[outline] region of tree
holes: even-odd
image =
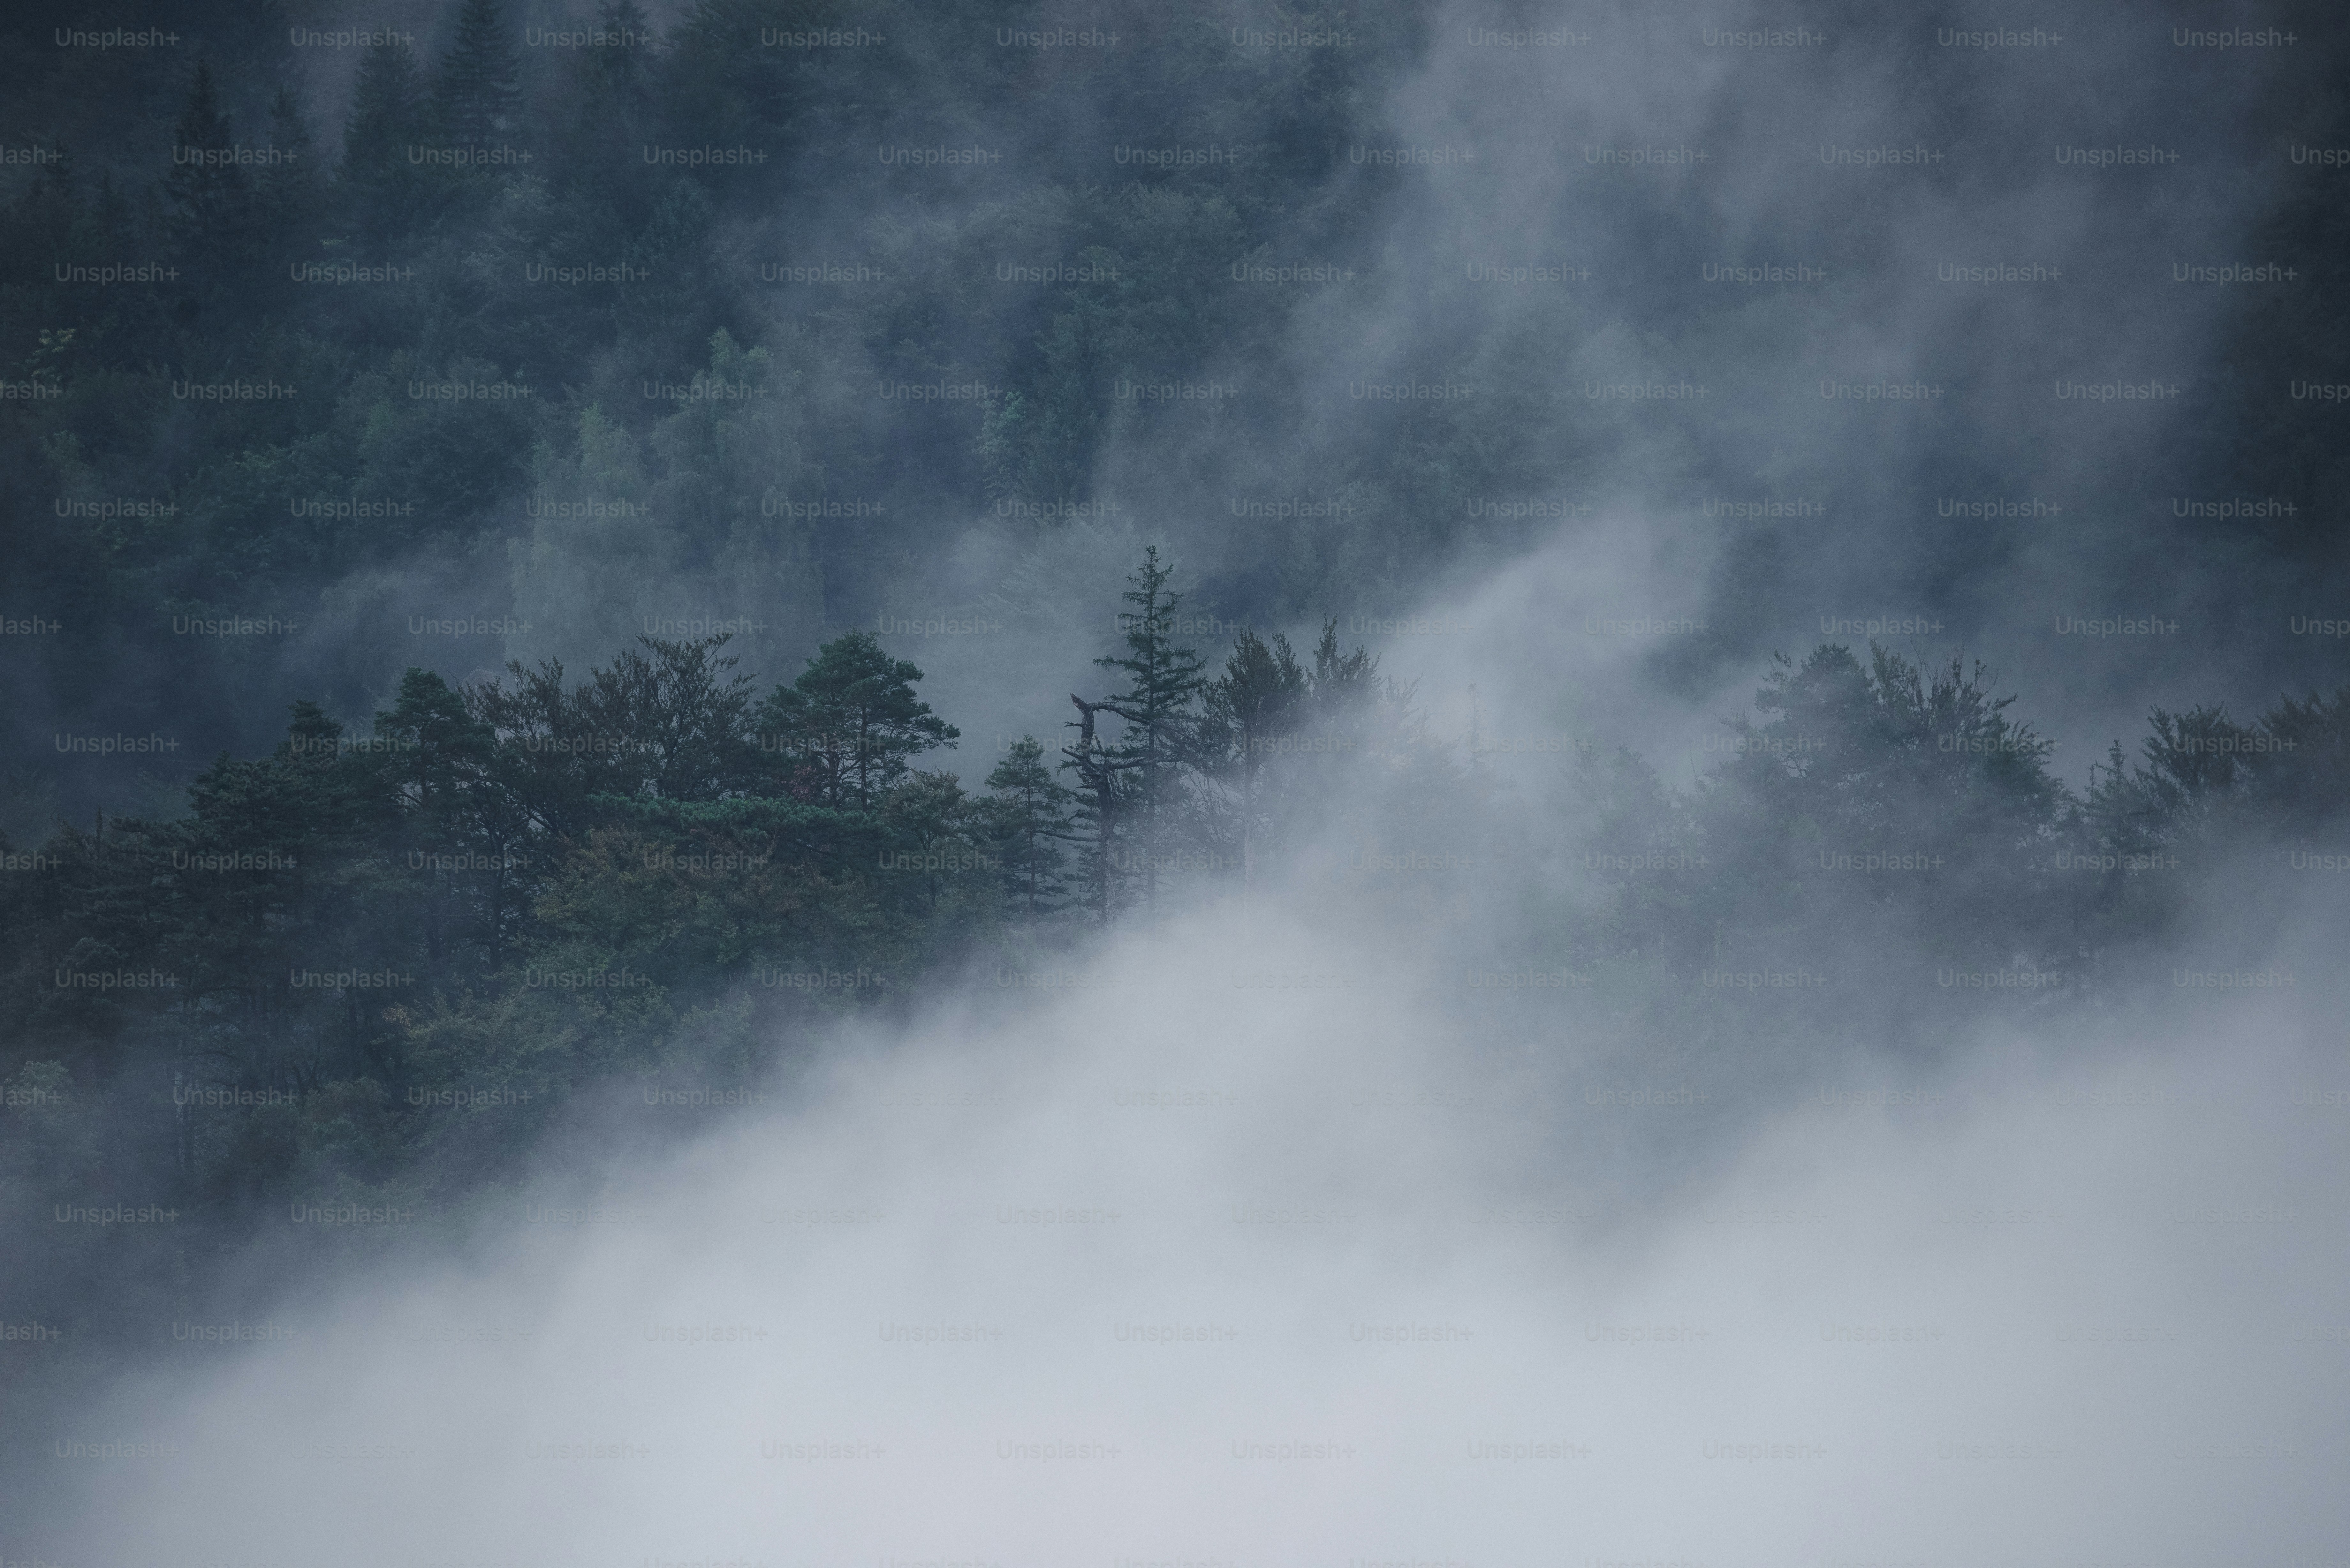
[[[412,668],[404,674],[393,707],[374,715],[374,749],[364,754],[398,804],[400,821],[388,873],[401,884],[400,893],[425,914],[421,925],[427,970],[437,988],[449,977],[460,942],[470,942],[484,972],[495,971],[525,913],[530,885],[529,817],[495,784],[496,739],[491,728],[436,674]]]
[[[1234,780],[1243,888],[1253,882],[1257,846],[1263,829],[1266,771],[1282,741],[1295,731],[1312,688],[1312,680],[1298,663],[1285,636],[1276,632],[1270,642],[1243,628],[1237,636],[1222,676],[1207,687],[1203,733],[1215,735],[1219,751],[1224,751]]]
[[[1097,704],[1127,721],[1117,753],[1130,779],[1131,815],[1136,820],[1143,900],[1153,901],[1169,828],[1181,809],[1186,774],[1201,761],[1196,705],[1204,686],[1202,656],[1175,638],[1182,596],[1169,589],[1174,573],[1151,545],[1121,598],[1134,608],[1118,617],[1128,652],[1097,659],[1097,664],[1126,672],[1127,689]]]
[[[198,275],[199,286],[222,285],[251,263],[257,212],[252,182],[234,157],[234,131],[221,108],[210,64],[198,61],[188,98],[173,130],[171,167],[164,183],[171,208],[171,227],[188,267]]]
[[[2161,847],[2204,846],[2221,837],[2256,829],[2303,835],[2322,827],[2350,803],[2350,687],[2330,701],[2314,692],[2304,701],[2285,697],[2250,726],[2236,723],[2220,705],[2200,706],[2180,712],[2153,708],[2137,762],[2127,761],[2117,740],[2104,764],[2095,765],[2084,812],[2104,846],[2120,853],[2144,853]]]
[[[1326,757],[1370,742],[1367,723],[1382,701],[1399,719],[1410,708],[1411,686],[1379,677],[1378,658],[1359,646],[1350,653],[1340,652],[1335,618],[1326,619],[1315,647],[1307,704],[1319,732],[1332,739],[1333,751],[1310,753]]]
[[[879,812],[881,824],[898,847],[896,863],[876,868],[910,871],[920,878],[924,913],[937,914],[947,878],[990,868],[988,857],[971,852],[965,832],[972,822],[972,808],[957,777],[950,772],[914,772],[909,774],[881,798]]]
[[[2350,686],[2344,686],[2330,700],[2314,691],[2303,701],[2284,697],[2258,721],[2255,744],[2243,758],[2254,800],[2281,826],[2304,834],[2330,825],[2350,807]]]
[[[520,101],[517,61],[497,0],[462,0],[454,39],[440,63],[433,91],[433,106],[441,132],[451,143],[463,147],[489,146],[513,127]]]
[[[997,848],[1003,885],[1033,919],[1059,909],[1066,900],[1059,841],[1071,836],[1070,793],[1043,763],[1044,746],[1034,735],[1024,735],[1008,748],[1005,757],[987,776],[984,785],[994,794],[983,804],[988,833]]]
[[[1113,913],[1116,851],[1124,833],[1123,808],[1130,790],[1124,775],[1141,763],[1113,746],[1097,731],[1097,716],[1108,704],[1090,703],[1072,693],[1070,698],[1080,717],[1070,725],[1079,730],[1078,739],[1063,748],[1063,768],[1076,774],[1080,785],[1068,836],[1080,845],[1080,872],[1093,890],[1088,900],[1099,922],[1107,926]]]
[[[652,25],[637,0],[604,0],[594,23],[608,42],[574,50],[550,72],[544,95],[536,99],[532,143],[540,161],[532,165],[567,204],[567,220],[586,230],[608,224],[631,236],[649,222],[657,195],[671,183],[642,162],[639,149],[655,134]]]
[[[855,631],[823,646],[790,687],[777,686],[757,713],[758,745],[781,758],[789,785],[824,805],[867,810],[908,772],[911,758],[935,747],[953,748],[961,732],[937,717],[912,690],[923,674],[911,661],[896,659],[880,648],[873,634]]]
[[[298,242],[311,238],[324,217],[324,189],[307,122],[297,94],[289,87],[280,86],[272,102],[270,144],[276,161],[264,166],[257,191],[260,223],[270,244],[290,252],[302,247]],[[281,275],[276,265],[281,259],[300,259],[290,254],[286,257],[270,256],[272,282]]]
[[[689,641],[638,637],[642,651],[625,649],[606,668],[596,671],[577,697],[592,732],[617,739],[613,758],[629,793],[669,801],[695,802],[714,800],[744,789],[752,763],[748,722],[753,701],[751,678],[733,673],[740,659],[720,652],[730,638],[723,634]]]
[[[1767,722],[1734,722],[1730,757],[1702,782],[1694,803],[1718,929],[1729,937],[1777,942],[1789,967],[1822,967],[1832,951],[1860,971],[1887,976],[1929,954],[1996,966],[2022,961],[2053,968],[2078,945],[2054,855],[2062,846],[2068,797],[2046,766],[2052,742],[2005,716],[2013,698],[1993,696],[1989,671],[1957,661],[1928,670],[1875,645],[1866,666],[1845,646],[1821,645],[1798,665],[1780,655],[1754,699]]]
[[[740,659],[718,652],[730,639],[721,635],[682,643],[643,636],[578,687],[567,689],[561,662],[545,659],[535,670],[511,661],[512,686],[484,682],[468,692],[469,711],[501,736],[497,776],[525,813],[553,833],[570,837],[583,832],[597,814],[593,797],[601,794],[676,802],[707,802],[748,790],[756,771],[750,725],[751,680],[732,672]]]
[[[411,667],[402,677],[393,708],[375,715],[375,735],[389,746],[380,764],[409,813],[442,829],[457,828],[465,791],[479,780],[491,760],[494,738],[489,725],[468,711],[462,695],[432,672]]]
[[[349,229],[372,249],[409,234],[422,217],[424,185],[409,154],[425,140],[427,108],[422,76],[411,51],[403,43],[369,46],[362,51],[353,88],[338,181]]]

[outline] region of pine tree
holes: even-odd
[[[301,100],[292,88],[281,86],[272,103],[270,144],[276,160],[265,167],[257,185],[261,224],[268,243],[289,253],[287,259],[301,259],[304,254],[315,254],[315,245],[307,243],[323,218],[324,185]],[[278,257],[272,255],[271,274],[276,275]]]
[[[400,683],[395,706],[374,715],[376,750],[364,754],[397,802],[400,821],[386,897],[403,899],[421,917],[411,920],[422,941],[427,971],[436,990],[452,969],[459,941],[470,940],[485,971],[496,969],[504,937],[522,913],[521,872],[530,857],[515,852],[526,836],[527,820],[490,786],[495,740],[491,730],[438,675],[411,667]]]
[[[173,234],[200,282],[221,282],[248,263],[256,211],[253,188],[244,169],[234,161],[234,130],[221,107],[210,65],[201,61],[196,66],[189,97],[174,127],[171,168],[165,181]]]
[[[1169,589],[1174,568],[1161,563],[1153,545],[1121,597],[1135,608],[1118,617],[1128,650],[1122,656],[1105,656],[1095,662],[1126,672],[1128,689],[1099,704],[1128,722],[1118,753],[1128,774],[1144,902],[1154,901],[1165,847],[1184,804],[1185,774],[1200,763],[1198,701],[1204,687],[1202,656],[1175,638],[1181,596]]]
[[[422,182],[410,156],[425,140],[426,105],[421,72],[405,45],[389,44],[368,47],[362,54],[356,78],[338,179],[350,230],[372,249],[410,232],[422,217]]]
[[[912,690],[923,674],[913,663],[889,656],[871,633],[855,631],[823,646],[791,687],[778,687],[760,708],[755,727],[761,747],[780,754],[798,788],[824,805],[869,810],[879,796],[904,778],[912,758],[936,746],[954,747],[961,732],[939,718]]]
[[[969,854],[967,830],[972,824],[972,806],[953,773],[911,771],[881,798],[879,814],[883,829],[912,864],[900,860],[894,864],[916,873],[923,894],[922,912],[937,914],[947,877],[985,867]],[[880,868],[889,869],[892,863],[884,850]]]
[[[1244,888],[1253,883],[1258,846],[1266,826],[1268,768],[1283,740],[1294,731],[1310,690],[1310,680],[1298,663],[1285,636],[1276,633],[1269,643],[1249,629],[1239,632],[1222,677],[1207,687],[1204,734],[1212,733],[1233,779]]]
[[[1395,698],[1392,680],[1384,686],[1378,674],[1378,659],[1359,646],[1351,653],[1340,653],[1335,618],[1326,619],[1315,650],[1315,665],[1310,682],[1309,706],[1326,733],[1351,742],[1362,742],[1365,722],[1383,694]]]
[[[1043,763],[1044,746],[1034,735],[1024,735],[1008,748],[1005,758],[986,776],[985,786],[994,794],[986,804],[989,829],[998,846],[1004,888],[1032,919],[1059,909],[1065,900],[1060,841],[1071,836],[1070,793]]]
[[[653,180],[637,155],[653,123],[651,24],[637,0],[606,0],[599,8],[596,26],[608,42],[576,50],[552,75],[533,122],[540,128],[533,139],[548,182],[576,203],[585,223],[615,223],[633,230],[649,220],[651,193],[668,183]]]
[[[2284,697],[2258,721],[2258,742],[2243,756],[2251,794],[2280,828],[2303,833],[2322,828],[2350,808],[2350,686],[2344,687],[2329,700],[2313,691],[2304,701]]]
[[[440,65],[432,98],[441,133],[454,146],[490,147],[513,127],[520,103],[517,59],[496,0],[462,0],[454,39]]]

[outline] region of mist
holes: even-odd
[[[172,1328],[263,1343],[183,1345],[60,1428],[59,1440],[162,1457],[51,1464],[46,1503],[79,1517],[32,1554],[68,1563],[1494,1562],[1819,1563],[2324,1561],[2338,1548],[2344,1216],[2338,992],[2237,996],[2189,1013],[2158,1000],[2093,1021],[2004,1020],[1930,1065],[1880,1055],[1665,1067],[1599,1047],[1570,1002],[1473,1021],[1416,943],[1272,900],[1210,910],[1045,971],[981,972],[898,1035],[842,1039],[795,1085],[705,1085],[763,1098],[656,1159],[587,1160],[472,1206],[446,1252],[375,1261],[354,1233],[343,1277],[291,1289],[251,1318]]]
[[[1762,10],[1723,3],[1226,5],[175,0],[139,17],[44,0],[0,38],[0,1568],[2190,1568],[2343,1563],[2350,1339],[2350,556],[2344,547],[2345,49],[2314,5]]]

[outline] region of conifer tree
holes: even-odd
[[[923,913],[937,914],[949,877],[986,867],[987,857],[968,853],[966,832],[972,821],[972,805],[953,773],[919,771],[910,773],[880,800],[879,815],[884,830],[899,846],[901,857],[893,863],[884,850],[881,867],[909,870],[918,878]]]
[[[1024,735],[1008,748],[1005,757],[987,776],[984,785],[994,794],[987,804],[989,827],[999,847],[1003,885],[1032,919],[1062,907],[1065,892],[1059,841],[1071,836],[1070,793],[1043,763],[1044,744],[1032,735]]]
[[[636,151],[650,133],[654,113],[650,21],[636,0],[604,0],[595,24],[606,41],[577,51],[553,74],[537,116],[534,147],[544,157],[545,178],[593,215],[588,221],[621,223],[633,228],[649,219],[652,193],[667,183],[650,179]]]
[[[234,159],[234,130],[221,107],[210,64],[201,61],[196,65],[189,97],[173,129],[171,167],[165,181],[173,234],[200,282],[221,283],[248,262],[255,212],[254,191],[246,171]]]
[[[2313,691],[2304,701],[2285,697],[2258,720],[2257,742],[2247,750],[2242,760],[2253,800],[2272,814],[2280,828],[2306,833],[2327,825],[2350,808],[2350,685],[2327,698]]]
[[[936,746],[953,748],[961,732],[937,716],[912,689],[923,673],[910,661],[896,659],[880,648],[873,633],[853,632],[823,646],[791,687],[778,687],[759,709],[756,728],[761,746],[782,756],[804,790],[820,804],[865,810],[906,775],[911,758]]]
[[[378,245],[409,232],[421,218],[422,185],[410,154],[424,139],[427,106],[421,74],[408,47],[396,43],[370,47],[362,53],[354,85],[338,180],[351,230],[369,245]]]
[[[463,147],[492,146],[513,129],[520,100],[517,60],[497,0],[462,0],[453,42],[439,65],[432,99],[441,133],[452,144]]]
[[[1080,716],[1069,725],[1080,731],[1076,739],[1063,748],[1063,767],[1080,781],[1068,836],[1079,845],[1080,874],[1091,889],[1087,901],[1100,923],[1107,925],[1114,910],[1118,846],[1125,837],[1125,808],[1132,790],[1127,776],[1139,763],[1099,733],[1097,715],[1104,711],[1118,711],[1105,703],[1090,703],[1072,692],[1071,699]]]
[[[293,259],[309,259],[316,252],[311,234],[323,217],[324,185],[310,132],[298,96],[290,87],[280,86],[271,105],[270,142],[275,161],[264,167],[258,184],[260,221],[268,243],[288,251]],[[267,258],[273,277],[282,258],[274,254]]]
[[[1128,775],[1143,901],[1155,899],[1159,869],[1185,802],[1186,776],[1200,762],[1198,702],[1204,686],[1202,656],[1175,637],[1182,596],[1170,589],[1174,567],[1162,564],[1153,545],[1121,598],[1134,607],[1118,618],[1128,651],[1097,659],[1097,663],[1126,673],[1126,689],[1097,705],[1118,714],[1128,724],[1117,752]]]
[[[1232,775],[1240,841],[1243,888],[1253,882],[1257,853],[1267,814],[1268,769],[1283,738],[1294,731],[1312,684],[1284,635],[1276,632],[1270,642],[1245,629],[1238,633],[1222,675],[1207,688],[1204,734],[1212,733]]]

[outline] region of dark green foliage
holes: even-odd
[[[388,42],[362,50],[345,129],[338,182],[342,207],[361,263],[381,261],[393,243],[408,235],[423,218],[427,184],[410,151],[423,143],[429,132],[429,108],[424,80],[411,51],[403,44]]]
[[[465,148],[490,147],[513,131],[520,99],[515,46],[497,0],[460,0],[453,40],[439,65],[432,99],[440,133],[449,145]]]
[[[1530,530],[1474,504],[1582,489],[1621,446],[1662,494],[1746,472],[1737,440],[1709,459],[1559,392],[1627,332],[1658,364],[1746,339],[1693,337],[1727,293],[1609,319],[1575,289],[1539,311],[1390,240],[1406,177],[1349,161],[1346,148],[1385,139],[1379,95],[1417,67],[1433,22],[1409,5],[1341,6],[1291,18],[1348,34],[1347,47],[1298,52],[1235,46],[1226,18],[1119,6],[1105,20],[1132,43],[1095,52],[972,47],[996,27],[1058,25],[1031,7],[697,0],[655,26],[637,0],[605,0],[567,18],[489,0],[450,0],[411,19],[353,19],[395,36],[347,52],[353,78],[299,81],[273,9],[213,14],[184,52],[96,61],[105,90],[68,71],[69,52],[19,51],[5,140],[57,158],[11,174],[0,231],[0,375],[60,389],[0,410],[0,597],[13,614],[57,614],[68,628],[51,646],[5,649],[28,688],[114,728],[178,727],[192,756],[263,742],[261,714],[320,689],[299,658],[275,647],[196,651],[170,639],[174,614],[268,615],[341,629],[330,706],[348,718],[388,692],[417,649],[380,623],[350,625],[335,596],[418,559],[469,574],[467,610],[523,619],[589,591],[604,602],[572,642],[491,651],[585,667],[669,607],[691,615],[773,614],[778,659],[797,660],[951,548],[987,503],[1161,503],[1177,518],[1291,491],[1335,510],[1219,537],[1192,604],[1287,625],[1330,603],[1399,607],[1440,562],[1465,571],[1522,547]],[[2304,493],[2301,514],[2261,526],[2302,557],[2333,549],[2324,410],[2262,394],[2219,443],[2242,471],[2208,489]],[[1793,546],[1766,528],[1725,537],[1717,639],[1692,643],[1682,675],[1709,680],[1762,644]],[[631,448],[640,519],[611,530],[530,525],[516,514],[554,482],[589,474],[594,442]],[[1369,352],[1402,378],[1476,385],[1476,398],[1319,411],[1333,369]],[[2339,334],[2330,306],[2305,322],[2272,300],[2238,322],[2230,385]],[[2298,187],[2275,213],[2276,254],[2320,257],[2341,216]],[[45,499],[142,497],[176,512],[58,528]],[[1422,301],[1426,321],[1388,345],[1358,340],[1361,307],[1402,291]],[[962,171],[879,164],[877,147],[988,146],[1003,161]],[[277,403],[205,403],[172,395],[180,381],[277,381],[299,391]],[[179,274],[99,287],[51,283],[53,268],[132,263]],[[1650,234],[1661,217],[1602,189],[1590,229]],[[872,526],[811,524],[774,505],[871,503]],[[982,396],[905,404],[876,394],[888,381],[980,387]],[[447,383],[528,389],[509,401],[438,401],[413,389]],[[525,23],[601,32],[587,47],[523,48]],[[172,144],[290,154],[255,163],[171,161]],[[662,384],[760,388],[739,404],[647,395]],[[1135,382],[1228,389],[1237,398],[1146,403]],[[2304,133],[2319,145],[2343,113],[2335,93],[2312,95]],[[1169,146],[1224,152],[1205,168],[1118,159]],[[798,49],[775,37],[862,28],[870,45]],[[1243,276],[1299,265],[1341,281],[1268,287]],[[727,164],[660,162],[665,149],[743,154]],[[1005,266],[1071,268],[1078,281],[1008,280]],[[629,598],[674,581],[690,609]],[[1485,167],[1443,177],[1478,202]],[[1137,785],[1152,801],[1167,780],[1155,762]],[[1156,806],[1129,826],[1164,832]]]
[[[184,269],[194,274],[195,292],[210,297],[251,269],[258,215],[254,182],[245,169],[234,161],[237,138],[222,108],[209,63],[197,63],[188,98],[172,131],[172,162],[163,186],[171,207],[168,226]]]
[[[759,708],[757,718],[758,745],[775,758],[775,767],[793,792],[828,806],[867,809],[907,774],[910,758],[934,746],[953,746],[960,732],[939,718],[912,691],[922,672],[910,661],[891,658],[870,633],[856,631],[827,644],[790,687],[778,687]]]
[[[983,781],[993,795],[978,804],[985,840],[993,846],[1004,888],[1024,912],[1032,919],[1062,909],[1067,899],[1061,843],[1072,836],[1071,794],[1044,762],[1044,744],[1031,734],[1010,744],[1003,759]]]
[[[2250,774],[2250,795],[2281,831],[2304,836],[2338,824],[2350,806],[2350,686],[2328,699],[2313,692],[2301,701],[2287,697],[2261,717],[2241,764]]]
[[[2350,810],[2350,687],[2328,699],[2314,692],[2302,701],[2287,697],[2248,726],[2233,722],[2220,707],[2199,707],[2182,713],[2153,709],[2139,761],[2131,763],[2116,741],[2104,763],[2094,768],[2084,812],[2102,845],[2126,855],[2201,850],[2229,846],[2251,834],[2302,843]]]
[[[1206,660],[1180,636],[1180,594],[1170,590],[1174,567],[1161,562],[1153,545],[1121,597],[1131,607],[1118,618],[1126,652],[1099,658],[1097,664],[1124,672],[1125,687],[1100,704],[1125,720],[1124,736],[1110,759],[1122,772],[1128,844],[1119,865],[1118,849],[1104,848],[1146,905],[1155,899],[1161,872],[1175,851],[1177,837],[1199,804],[1191,789],[1191,774],[1201,761],[1198,703],[1206,685],[1202,673]]]
[[[622,1071],[764,1073],[765,1057],[711,1024],[754,997],[771,1022],[880,1001],[1000,921],[1051,913],[1051,792],[1028,780],[1024,811],[1003,817],[975,807],[951,774],[912,772],[911,760],[956,735],[912,692],[919,672],[857,635],[832,643],[761,709],[720,639],[643,641],[575,684],[553,663],[463,691],[413,669],[363,736],[302,701],[271,755],[218,759],[190,785],[183,817],[111,819],[51,835],[30,867],[0,882],[0,918],[18,956],[0,991],[12,1044],[0,1075],[110,1110],[73,1136],[99,1139],[122,1179],[199,1210],[438,1181],[438,1153],[481,1100],[550,1106]],[[784,763],[760,745],[759,711],[799,714]],[[852,989],[821,983],[844,972],[883,978]],[[41,1181],[80,1179],[62,1154]],[[512,1158],[532,1120],[518,1117],[504,1137]],[[1010,839],[1024,888],[1005,880]]]

